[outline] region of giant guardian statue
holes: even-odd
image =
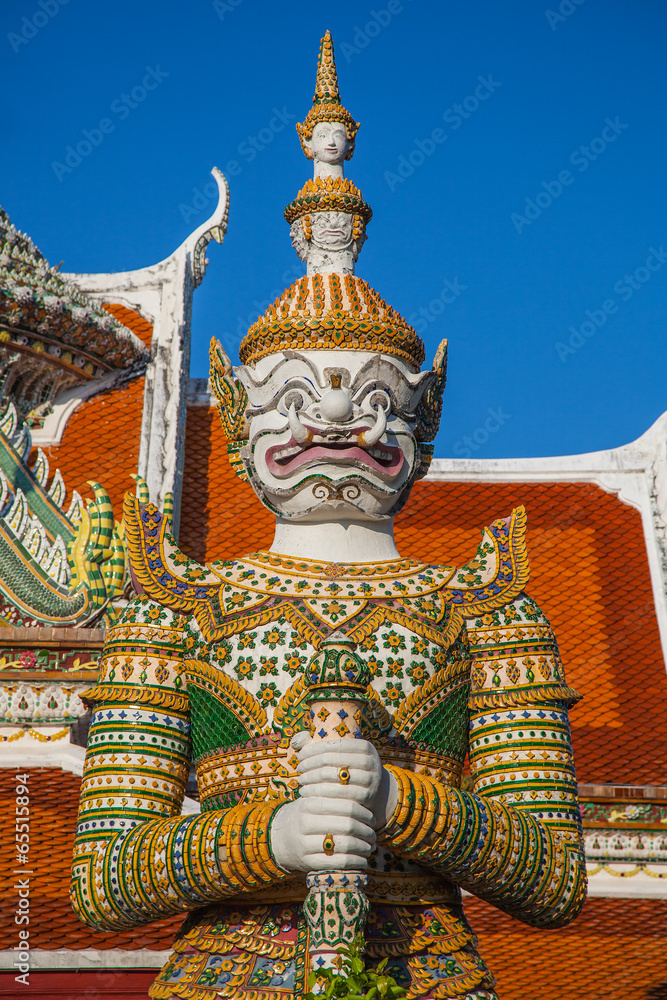
[[[465,566],[426,565],[396,551],[392,524],[417,479],[428,472],[445,383],[445,343],[424,371],[424,346],[414,330],[354,271],[372,211],[342,169],[353,154],[358,125],[340,101],[330,33],[321,43],[314,102],[297,134],[315,173],[285,210],[293,245],[307,269],[247,331],[236,368],[214,341],[211,373],[232,466],[276,517],[271,549],[201,566],[179,550],[166,515],[128,493],[124,518],[137,594],[108,634],[99,681],[87,695],[94,702],[73,865],[72,902],[81,919],[96,928],[118,931],[181,912],[186,916],[170,957],[150,990],[155,1000],[290,1000],[305,992],[308,972],[334,963],[338,945],[362,933],[369,967],[388,957],[390,972],[413,998],[496,1000],[493,975],[480,956],[460,898],[464,889],[534,927],[562,927],[577,915],[585,897],[585,869],[568,716],[577,695],[567,686],[554,635],[544,614],[524,590],[528,577],[525,511],[500,512]],[[202,812],[180,815],[191,760],[196,770]],[[461,788],[466,755],[471,775]]]

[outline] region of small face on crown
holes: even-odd
[[[353,217],[347,213],[339,212],[330,213],[317,213],[311,217],[311,239],[314,246],[326,250],[332,251],[349,249],[353,240]]]
[[[262,359],[255,368],[244,366],[234,370],[248,393],[249,442],[241,453],[257,495],[271,510],[285,518],[312,521],[330,520],[332,516],[365,521],[391,517],[404,503],[420,466],[420,448],[415,436],[416,410],[425,390],[434,378],[431,372],[420,373],[398,359],[365,351],[322,351],[283,352]]]
[[[325,163],[329,165],[340,165],[345,160],[350,159],[354,151],[355,140],[349,138],[344,122],[334,121],[325,121],[315,124],[311,139],[304,139],[304,148],[310,153],[310,157],[317,162]]]
[[[317,212],[307,214],[293,222],[290,228],[292,243],[297,255],[309,264],[309,269],[325,273],[329,270],[334,270],[344,274],[353,272],[353,266],[366,239],[365,224],[360,216],[342,212]]]

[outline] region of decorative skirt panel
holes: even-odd
[[[192,913],[185,921],[175,943],[174,952],[148,992],[154,1000],[290,1000],[306,992],[309,972],[308,933],[299,902],[249,905],[244,901],[243,905],[211,907]],[[408,991],[408,997],[420,1000],[496,1000],[493,977],[477,953],[477,941],[458,903],[401,906],[372,901],[366,932],[366,956],[369,967],[388,957],[388,970]]]

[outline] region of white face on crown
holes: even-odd
[[[310,151],[315,161],[332,165],[341,165],[354,147],[354,141],[348,139],[344,124],[340,122],[319,122],[314,126],[312,138],[305,141],[305,145]]]
[[[419,371],[393,357],[365,351],[323,351],[283,352],[261,359],[254,368],[245,365],[234,370],[248,394],[249,441],[241,452],[254,489],[264,504],[284,518],[318,522],[339,519],[366,521],[391,517],[405,503],[419,466],[420,454],[415,435],[415,410],[434,373]]]
[[[304,231],[304,220],[300,218],[291,224],[290,231],[293,246],[299,257],[308,264],[308,274],[319,273],[354,273],[354,265],[366,239],[365,226],[360,220],[358,236],[354,239],[354,216],[344,212],[318,212],[309,214],[308,219],[312,238],[306,239]]]
[[[315,247],[328,251],[340,251],[348,249],[352,246],[353,236],[353,216],[343,212],[319,212],[311,215],[312,243]]]

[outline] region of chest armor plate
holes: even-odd
[[[189,622],[185,637],[186,655],[184,667],[191,712],[193,748],[203,809],[224,808],[240,801],[292,797],[296,788],[296,757],[289,744],[294,733],[307,728],[303,670],[316,650],[286,618],[282,617],[209,644],[194,619]],[[458,784],[467,745],[469,674],[464,645],[459,641],[447,648],[409,630],[405,625],[386,623],[359,644],[358,651],[370,666],[374,678],[368,690],[368,707],[362,720],[362,734],[374,742],[386,762],[423,769],[449,784]]]

